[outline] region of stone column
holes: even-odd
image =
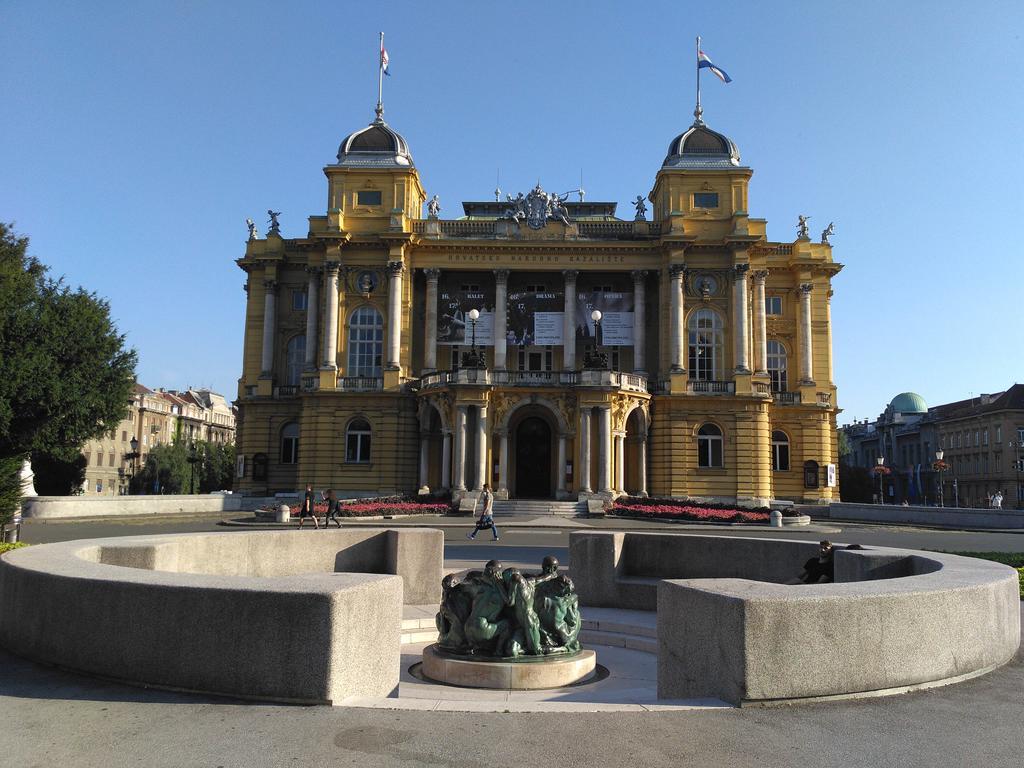
[[[465,474],[466,452],[466,440],[467,406],[459,404],[456,408],[455,445],[454,468],[454,489],[462,491],[466,490]]]
[[[576,303],[576,279],[579,271],[573,270],[563,270],[564,284],[563,348],[563,370],[575,371],[576,365],[575,361],[576,339],[575,315]]]
[[[811,385],[815,383],[813,377],[813,353],[811,307],[811,293],[813,289],[813,283],[804,283],[799,286],[801,307],[799,323],[801,348],[800,371],[800,385]]]
[[[684,288],[684,277],[685,269],[683,265],[677,264],[669,267],[670,281],[670,336],[671,368],[672,372],[684,372],[686,368],[686,361],[687,343],[685,321]]]
[[[507,430],[503,430],[498,433],[500,438],[499,453],[499,480],[498,491],[507,494],[508,490],[508,434]]]
[[[502,370],[506,369],[507,341],[506,337],[507,331],[507,281],[509,274],[509,270],[501,269],[494,271],[495,281],[495,312],[493,325],[494,333],[493,362],[494,370]]]
[[[316,366],[318,315],[319,309],[318,292],[321,269],[317,267],[305,267],[308,275],[307,295],[306,328],[304,370],[314,370]]]
[[[577,469],[577,491],[587,493],[591,492],[590,476],[591,452],[591,437],[590,433],[591,407],[580,408],[580,427],[578,435],[579,449],[579,465]]]
[[[638,443],[638,483],[637,494],[642,497],[647,497],[647,475],[646,458],[647,434],[645,430]]]
[[[735,332],[734,346],[735,352],[735,372],[740,373],[750,373],[749,359],[748,290],[747,273],[749,269],[748,263],[734,265],[734,289],[733,316]]]
[[[611,410],[609,405],[599,405],[598,411],[598,490],[602,493],[608,493],[612,492],[611,483]]]
[[[325,294],[324,298],[325,306],[323,344],[323,356],[322,369],[329,370],[337,370],[338,329],[339,267],[339,262],[326,262],[325,267]]]
[[[429,483],[428,477],[429,467],[429,433],[425,432],[420,432],[419,478],[419,488],[427,488]]]
[[[474,489],[478,491],[482,490],[484,484],[489,482],[489,475],[487,457],[487,407],[482,405],[478,407],[477,431],[476,438],[476,458],[477,474]]]
[[[386,367],[391,370],[400,369],[401,340],[402,296],[404,265],[401,261],[390,261],[387,266],[389,278],[388,307],[388,343]]]
[[[765,287],[768,270],[760,270],[753,273],[754,283],[754,304],[753,308],[754,324],[754,336],[755,346],[754,361],[755,371],[758,375],[767,373],[766,328],[766,304]]]
[[[437,318],[439,269],[430,268],[423,271],[426,277],[426,317],[424,347],[424,372],[430,372],[437,369]]]
[[[626,461],[625,438],[625,434],[617,434],[615,437],[616,446],[615,471],[615,489],[621,492],[625,492],[625,465]]]
[[[558,446],[556,472],[556,498],[564,494],[566,490],[566,474],[565,470],[566,458],[566,436],[563,432],[558,435]]]
[[[442,463],[441,480],[441,485],[443,489],[450,489],[451,485],[451,430],[443,430],[442,454],[441,459]]]
[[[831,309],[831,300],[833,292],[830,288],[826,293],[826,336],[828,367],[828,383],[832,384],[834,380],[833,353],[832,340]]]
[[[645,295],[645,279],[647,274],[647,270],[633,270],[632,274],[634,286],[634,339],[633,343],[634,365],[634,372],[640,374],[646,374],[646,347],[645,328],[646,318]]]
[[[276,331],[276,296],[277,282],[273,280],[264,280],[263,284],[264,290],[264,310],[262,336],[261,378],[272,378],[274,357],[274,346]]]

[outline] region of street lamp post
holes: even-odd
[[[932,468],[939,472],[939,503],[940,507],[944,507],[944,496],[943,473],[947,466],[943,459],[944,455],[944,451],[940,449],[935,452],[935,462]]]
[[[479,309],[473,308],[466,314],[471,322],[472,331],[471,351],[463,354],[462,362],[464,367],[471,368],[486,368],[486,362],[482,352],[477,348],[476,341],[476,329],[477,323],[480,317]]]
[[[879,479],[879,503],[884,505],[885,501],[883,483],[884,474],[885,475],[889,473],[889,469],[883,465],[885,460],[883,456],[876,457],[876,465],[873,471],[875,472]]]
[[[595,332],[594,338],[595,342],[594,350],[588,353],[584,361],[584,368],[607,370],[609,367],[607,355],[601,351],[601,343],[603,340],[601,333],[601,321],[603,316],[600,310],[594,309],[591,314],[591,318],[594,324]]]
[[[197,452],[197,448],[194,441],[191,443],[189,455],[187,459],[191,466],[190,493],[195,494],[194,486],[195,474],[195,468],[197,463],[202,460],[201,454]]]
[[[1020,442],[1011,441],[1008,446],[1015,451],[1015,460],[1014,464],[1016,475],[1016,500],[1015,507],[1018,509],[1024,508],[1021,497],[1021,477],[1022,463],[1020,450],[1022,446]]]
[[[136,462],[139,457],[138,448],[139,444],[137,438],[133,436],[129,443],[131,451],[126,454],[122,458],[128,462],[128,471],[123,473],[127,481],[126,486],[126,495],[130,495],[131,491],[130,485],[136,472]]]

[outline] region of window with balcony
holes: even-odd
[[[787,359],[787,353],[784,345],[780,341],[770,340],[766,343],[767,351],[767,366],[770,379],[771,392],[786,392],[788,388]]]
[[[718,313],[710,309],[700,309],[691,313],[688,326],[689,348],[689,368],[691,378],[710,381],[719,379],[724,369],[723,356],[724,342],[723,323]]]
[[[698,466],[702,468],[723,468],[723,438],[721,429],[713,424],[703,424],[698,431]]]
[[[305,359],[306,338],[304,334],[293,336],[288,342],[286,352],[286,369],[285,384],[292,386],[298,386],[301,382],[302,373],[304,365]]]
[[[346,376],[382,377],[383,321],[381,314],[372,306],[364,306],[355,310],[350,317],[349,332],[348,368]]]

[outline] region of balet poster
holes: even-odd
[[[560,291],[516,291],[508,293],[507,326],[507,334],[506,341],[509,346],[530,346],[563,345],[564,294]]]
[[[477,309],[480,313],[475,330],[475,341],[478,346],[493,346],[494,314],[494,301],[493,290],[489,293],[482,290],[475,290],[471,287],[463,289],[462,277],[453,273],[439,285],[438,300],[437,343],[444,345],[472,345],[474,336],[473,325],[468,315],[471,309]]]

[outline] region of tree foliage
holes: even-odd
[[[32,470],[34,474],[34,484],[36,492],[42,496],[63,496],[77,494],[84,484],[87,465],[86,457],[79,452],[70,460],[44,452],[36,451],[32,453]]]
[[[149,453],[142,469],[132,480],[130,492],[134,494],[188,494],[193,487],[193,470],[189,459],[192,454],[192,445],[183,440],[156,446]],[[231,490],[234,467],[235,446],[199,441],[195,444],[194,488],[197,493],[208,493],[221,490]]]
[[[125,348],[125,340],[111,321],[108,302],[81,288],[73,290],[62,281],[48,277],[46,267],[28,253],[28,239],[15,235],[10,226],[0,222],[0,456],[27,456],[33,449],[72,461],[86,441],[100,436],[126,414],[134,380],[136,352]]]

